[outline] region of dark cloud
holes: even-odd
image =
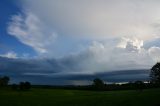
[[[59,72],[62,70],[62,66],[60,66],[60,64],[54,59],[50,60],[40,59],[15,59],[0,57],[0,67],[1,67],[0,69],[1,73],[19,74],[23,74],[25,72],[43,72],[50,73],[48,72],[52,73],[50,72],[54,73]]]
[[[11,77],[11,83],[17,83],[20,81],[29,81],[33,83],[34,84],[47,84],[58,85],[69,84],[67,85],[74,84],[84,84],[84,82],[86,82],[85,84],[90,84],[93,79],[97,77],[102,78],[104,81],[109,82],[123,82],[139,80],[148,80],[149,76],[149,70],[128,70],[110,71],[106,71],[94,73],[73,73],[73,71],[70,72],[69,70],[75,68],[69,68],[74,66],[75,62],[77,62],[77,61],[73,59],[73,60],[69,58],[62,61],[54,59],[12,59],[8,58],[0,57],[0,75],[7,75]],[[79,70],[79,67],[77,67],[77,70]],[[78,83],[74,83],[77,81],[78,81]]]

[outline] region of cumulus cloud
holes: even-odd
[[[125,47],[118,47],[119,43],[117,41],[116,45],[114,41],[114,44],[112,44],[113,42],[108,43],[108,42],[103,43],[101,42],[94,41],[86,50],[82,51],[79,53],[71,55],[62,59],[62,61],[66,67],[68,67],[71,72],[86,73],[93,73],[107,71],[123,70],[136,69],[149,69],[156,61],[153,60],[153,56],[149,55],[149,54],[148,50],[144,49],[142,46],[141,41],[139,41],[141,43],[136,43],[138,42],[136,39],[135,41],[130,39],[126,44]],[[121,40],[120,38],[120,42],[124,42]],[[129,42],[132,41],[132,43]]]
[[[133,39],[129,38],[122,37],[119,44],[118,43],[117,47],[129,49],[130,51],[134,50],[132,51],[139,50],[143,47],[143,40],[140,40],[136,38],[131,38]]]
[[[44,53],[48,52],[48,47],[53,44],[55,39],[57,35],[53,32],[53,30],[44,24],[36,15],[31,12],[25,11],[24,13],[20,13],[11,17],[11,22],[9,22],[8,29],[9,30],[7,30],[10,35],[15,36],[18,40],[24,44],[25,44],[31,47],[40,53]]]

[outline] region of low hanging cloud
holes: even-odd
[[[34,14],[30,12],[26,11],[24,13],[20,13],[11,17],[11,20],[8,25],[8,29],[7,30],[9,34],[15,37],[21,42],[24,44],[29,46],[36,50],[39,53],[47,53],[48,51],[48,47],[53,44],[55,39],[56,39],[57,35],[58,34],[54,33],[52,29],[47,26]]]
[[[17,82],[25,80],[30,81],[35,84],[59,84],[57,85],[64,84],[75,84],[79,85],[86,84],[91,84],[91,82],[94,78],[99,77],[108,82],[123,82],[139,80],[148,80],[149,76],[148,77],[149,73],[150,64],[151,60],[140,52],[139,56],[134,52],[128,52],[130,51],[123,49],[125,48],[108,48],[107,45],[99,42],[93,42],[93,44],[87,49],[77,54],[70,55],[66,57],[64,57],[60,59],[47,59],[43,58],[43,59],[38,58],[30,59],[16,58],[16,59],[0,57],[0,75],[7,75],[11,77],[12,81],[12,83],[17,83]],[[112,52],[108,49],[114,49],[113,52],[117,53],[116,57]],[[129,56],[134,56],[134,59],[133,57]]]

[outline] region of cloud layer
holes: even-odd
[[[0,57],[0,67],[1,67],[0,71],[0,75],[7,75],[11,77],[11,83],[19,83],[19,81],[29,81],[33,83],[31,84],[41,84],[66,85],[72,85],[70,84],[78,85],[82,85],[91,84],[92,80],[97,77],[99,77],[103,79],[104,81],[109,82],[123,82],[139,80],[144,80],[144,81],[148,80],[149,76],[149,70],[145,69],[146,70],[124,70],[105,72],[86,73],[86,72],[81,73],[77,72],[69,71],[69,67],[72,67],[72,64],[68,64],[66,68],[64,62],[58,60],[52,59],[48,60],[50,59],[29,59],[31,60],[25,59],[15,59]]]

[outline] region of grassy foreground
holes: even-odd
[[[102,92],[88,91],[68,90],[45,89],[39,89],[35,88],[37,89],[32,89],[29,91],[23,91],[25,92],[20,91],[4,90],[0,89],[0,106],[160,106],[160,89],[150,89],[142,91],[144,92],[133,91],[135,90],[127,91],[106,91]]]

